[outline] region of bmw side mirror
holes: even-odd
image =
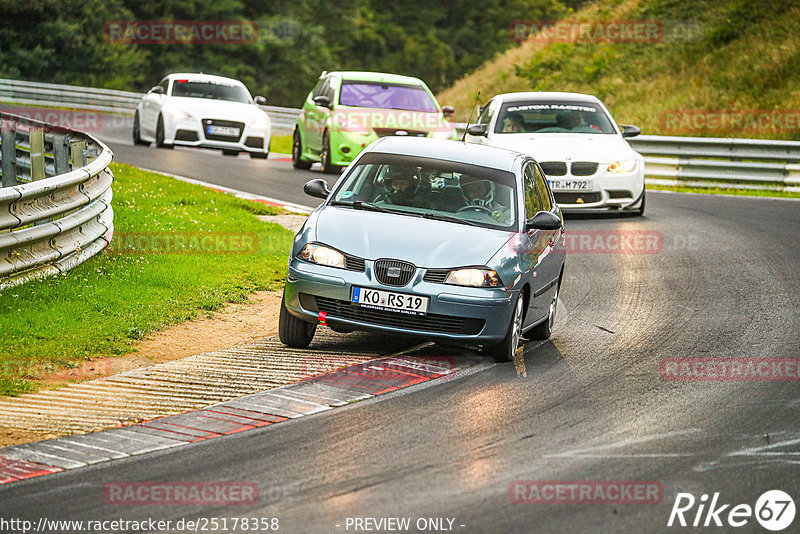
[[[467,133],[472,136],[487,136],[488,124],[473,124],[467,129]]]
[[[255,104],[260,105],[266,105],[267,101],[265,97],[261,96],[256,96],[254,99]]]
[[[550,211],[540,211],[531,218],[526,221],[525,230],[556,230],[562,227],[561,219]]]
[[[159,85],[152,87],[148,92],[148,93],[157,94],[165,94],[165,91],[163,87]]]
[[[316,105],[322,107],[330,108],[331,103],[329,97],[325,95],[319,95],[313,98],[313,100]]]
[[[455,108],[452,106],[447,105],[442,107],[442,111],[444,118],[448,118],[452,117],[455,113]]]
[[[641,134],[641,130],[638,126],[632,125],[620,125],[622,128],[622,132],[621,134],[623,138],[630,138],[635,137]]]
[[[317,198],[326,199],[330,193],[326,182],[322,179],[315,179],[306,183],[303,188],[304,192],[308,195]]]

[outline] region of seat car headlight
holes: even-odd
[[[250,124],[250,128],[253,129],[265,130],[268,126],[268,120],[266,115],[262,115]]]
[[[451,271],[447,277],[444,283],[454,285],[474,287],[502,287],[502,283],[498,275],[494,270],[477,268],[464,268]]]
[[[180,109],[174,108],[169,110],[169,114],[172,119],[177,120],[183,120],[191,118],[191,115],[185,111]]]
[[[637,168],[637,160],[620,160],[611,163],[606,170],[611,173],[625,173],[634,172]]]
[[[344,257],[339,251],[323,245],[310,243],[305,245],[298,255],[300,259],[310,262],[333,267],[345,268]]]

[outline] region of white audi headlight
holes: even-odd
[[[637,160],[620,160],[611,163],[606,170],[611,173],[628,173],[636,171],[637,167]]]
[[[170,117],[174,120],[179,120],[177,121],[188,119],[192,116],[187,112],[181,109],[173,108],[168,111]]]
[[[341,253],[336,250],[326,246],[317,244],[310,243],[305,245],[298,255],[299,258],[313,263],[340,268],[345,268],[344,257]]]
[[[445,280],[445,284],[449,284],[462,286],[479,287],[502,287],[502,283],[498,275],[494,270],[475,268],[465,268],[451,271]]]
[[[268,117],[266,115],[262,115],[251,123],[250,126],[251,129],[266,130],[269,125]]]

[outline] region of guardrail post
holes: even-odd
[[[44,132],[39,128],[33,128],[29,130],[30,148],[31,180],[34,181],[40,180],[45,178]]]
[[[2,187],[8,187],[17,185],[16,166],[16,142],[15,123],[10,120],[2,120],[0,127],[0,137],[2,160],[0,169],[2,173]]]
[[[69,164],[68,135],[55,135],[53,139],[54,167],[55,173],[57,175],[67,173],[70,169]]]
[[[84,156],[83,154],[86,144],[84,140],[71,140],[70,143],[70,152],[73,170],[85,166]]]

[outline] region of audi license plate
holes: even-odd
[[[221,126],[211,125],[207,125],[207,134],[213,135],[217,135],[234,137],[238,137],[240,134],[239,128]]]
[[[591,191],[593,187],[592,180],[561,179],[550,179],[551,189],[555,191]]]
[[[389,311],[413,315],[426,315],[429,304],[429,297],[411,295],[358,287],[353,287],[351,301],[365,308]]]

